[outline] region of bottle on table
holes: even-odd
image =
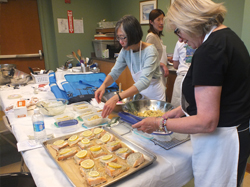
[[[42,114],[40,112],[38,108],[36,108],[35,110],[34,108],[34,113],[32,117],[32,120],[34,132],[34,137],[36,142],[38,143],[42,143],[42,142],[47,140],[46,132],[44,122],[44,118]]]

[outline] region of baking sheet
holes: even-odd
[[[83,131],[80,132],[71,134],[64,136],[59,137],[43,142],[43,146],[50,156],[52,160],[54,160],[60,169],[65,175],[72,184],[74,186],[89,186],[84,178],[80,173],[80,166],[76,164],[73,158],[67,159],[68,160],[58,161],[56,158],[56,152],[50,145],[57,140],[62,139],[67,139],[71,136],[75,134],[76,134],[80,135]],[[109,186],[109,185],[114,183],[119,180],[124,178],[134,173],[139,170],[143,169],[147,166],[151,164],[156,160],[156,156],[150,152],[129,141],[125,139],[115,132],[110,129],[103,127],[104,130],[112,134],[118,139],[126,146],[131,149],[135,152],[141,152],[144,156],[145,160],[146,161],[136,168],[130,168],[128,171],[124,172],[117,176],[113,178],[106,175],[107,181],[106,183],[103,183],[99,185],[96,185],[96,187],[103,186]],[[122,163],[126,163],[126,160],[124,160],[120,158],[118,158],[118,162]],[[96,161],[100,158],[91,158],[95,161]],[[111,152],[107,151],[103,146],[103,149],[109,153]],[[80,148],[77,149],[80,150]],[[97,163],[99,162],[94,162]]]

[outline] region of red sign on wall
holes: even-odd
[[[74,33],[74,29],[73,18],[73,14],[71,10],[68,10],[67,13],[68,17],[68,21],[69,33]]]

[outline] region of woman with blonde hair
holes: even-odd
[[[215,3],[210,0],[175,0],[169,9],[167,15],[167,27],[173,30],[178,37],[180,42],[184,42],[196,50],[192,59],[191,65],[182,84],[182,96],[181,105],[173,110],[166,113],[160,118],[147,118],[132,126],[147,133],[150,133],[157,129],[182,133],[191,134],[191,139],[193,150],[192,159],[192,163],[195,186],[209,187],[213,186],[226,187],[231,187],[240,186],[243,180],[247,159],[249,157],[250,149],[249,123],[250,115],[250,59],[248,51],[246,47],[239,37],[229,28],[223,24],[226,9],[222,3]]]

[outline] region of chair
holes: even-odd
[[[18,172],[16,173],[1,174],[0,177],[0,186],[3,187],[25,187],[36,187],[36,185],[33,179],[31,174],[28,172]]]
[[[0,123],[0,137],[2,138],[14,147],[17,148],[17,147],[12,141],[8,139],[5,135],[12,133],[12,131],[9,121],[8,123],[8,118],[5,116],[1,116],[3,123]]]
[[[5,125],[1,125],[3,123],[0,124],[1,126],[0,127],[1,127],[0,130],[0,137],[2,138],[10,144],[17,149],[17,148],[16,144],[15,144],[4,135],[12,133],[13,135],[12,130],[11,124],[10,124],[7,116],[1,116],[2,118],[2,120],[4,124]],[[25,172],[25,170],[24,161],[22,157],[21,158],[21,166],[20,170],[21,172]]]

